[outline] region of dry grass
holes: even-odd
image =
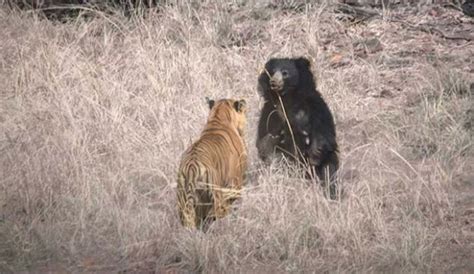
[[[462,252],[472,252],[472,246],[458,226],[450,226],[457,217],[455,199],[456,178],[468,174],[473,162],[472,116],[472,98],[468,81],[474,73],[456,65],[474,54],[472,43],[454,46],[430,34],[404,30],[392,23],[379,20],[364,25],[347,26],[337,20],[325,4],[295,12],[248,5],[238,6],[230,1],[219,4],[181,4],[167,7],[139,18],[95,12],[86,21],[83,17],[65,24],[44,20],[35,15],[0,9],[0,271],[35,270],[116,271],[121,270],[197,272],[263,272],[430,271],[443,269],[443,253],[453,234]],[[270,56],[293,56],[308,55],[313,61],[320,89],[335,115],[342,162],[341,175],[346,194],[340,201],[327,201],[319,188],[307,184],[293,168],[283,161],[275,161],[269,166],[263,166],[256,157],[255,138],[260,99],[256,91],[256,81],[259,71]],[[180,226],[176,209],[175,179],[180,155],[201,130],[207,115],[205,96],[245,98],[249,103],[247,139],[250,159],[247,184],[242,200],[231,215],[215,223],[207,234],[185,230]],[[353,43],[368,36],[380,38],[383,51],[359,57]],[[342,56],[349,62],[340,66],[331,62]]]

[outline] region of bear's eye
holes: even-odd
[[[283,78],[287,78],[289,75],[288,71],[287,70],[283,70],[281,71]]]

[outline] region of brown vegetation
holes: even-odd
[[[429,24],[445,31],[472,32],[473,21],[456,10],[427,6],[379,11],[383,15],[360,21],[344,21],[326,4],[281,9],[273,6],[243,4],[239,1],[212,3],[198,4],[183,3],[147,11],[143,16],[126,18],[97,11],[63,24],[45,20],[35,14],[0,8],[0,272],[25,270],[42,271],[105,271],[134,270],[164,272],[268,272],[425,271],[473,271],[474,214],[473,67],[474,46],[472,41],[446,39],[438,34],[408,27],[402,21],[415,25]],[[264,167],[256,157],[255,139],[260,100],[256,90],[257,76],[269,56],[295,56],[305,55],[313,60],[320,90],[335,116],[341,160],[341,180],[346,194],[338,201],[326,200],[320,188],[307,184],[300,172],[282,161]],[[205,96],[246,98],[249,105],[247,140],[249,148],[249,169],[246,188],[233,213],[212,225],[207,233],[186,230],[180,225],[176,207],[176,174],[181,153],[198,136],[207,115]]]

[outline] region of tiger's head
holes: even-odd
[[[239,135],[243,137],[246,125],[246,118],[247,108],[246,101],[242,99],[241,100],[227,99],[221,99],[217,101],[207,98],[207,100],[210,110],[209,118],[208,121],[214,120],[216,119],[226,123],[237,129]]]

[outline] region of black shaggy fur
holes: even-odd
[[[474,17],[474,0],[466,0],[461,6],[463,13],[471,17]]]
[[[305,58],[297,58],[293,59],[287,58],[269,59],[265,66],[265,71],[261,73],[258,79],[258,91],[265,101],[262,109],[258,126],[257,147],[260,158],[265,161],[275,152],[284,154],[303,163],[308,163],[325,185],[329,184],[330,195],[332,199],[336,196],[335,173],[339,166],[335,127],[331,112],[317,89],[310,66],[310,62]],[[286,121],[285,116],[278,97],[280,97],[293,133],[292,137]]]

